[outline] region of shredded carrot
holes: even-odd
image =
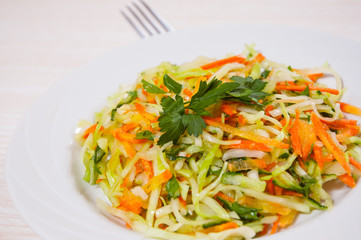
[[[97,179],[96,182],[96,184],[98,184],[104,180],[105,179]]]
[[[280,85],[276,86],[276,89],[279,90],[298,91],[303,91],[305,90],[307,86],[306,85],[302,86],[291,86],[283,85]],[[340,92],[336,89],[327,88],[311,86],[309,84],[309,90],[318,90],[322,92],[326,92],[331,94],[338,95],[339,93]],[[360,115],[361,117],[361,113],[360,111]]]
[[[308,74],[307,77],[314,82],[316,82],[319,78],[323,76],[324,75],[321,71],[321,73],[316,73]]]
[[[267,169],[268,166],[265,160],[263,159],[249,159],[246,161],[248,161],[259,169]]]
[[[227,201],[232,203],[235,202],[235,198],[234,200],[233,198],[228,196],[221,192],[219,192],[214,196],[219,197]]]
[[[345,174],[338,176],[338,179],[342,181],[345,184],[351,188],[354,188],[356,185],[354,178],[346,173]]]
[[[269,105],[263,110],[265,110],[265,114],[266,116],[270,116],[270,110],[271,112],[274,108],[274,106],[273,105]]]
[[[283,191],[283,188],[279,187],[275,185],[275,195],[279,196],[282,195]]]
[[[300,121],[299,116],[300,118],[300,112],[297,108],[295,119],[292,127],[289,131],[291,135],[291,145],[295,152],[302,157],[302,154],[301,145],[299,133],[300,129]]]
[[[353,158],[354,157],[349,157],[349,162],[353,165],[358,169],[361,170],[361,163],[360,163]]]
[[[223,123],[215,121],[211,118],[207,117],[203,117],[207,125],[208,125],[221,128],[222,130],[226,132],[231,133],[240,137],[243,138],[255,141],[256,142],[262,143],[269,146],[273,147],[277,147],[285,149],[289,149],[289,145],[287,144],[273,139],[258,135],[250,131],[246,131],[235,128]]]
[[[244,115],[238,115],[237,120],[238,123],[242,126],[244,126],[246,123],[246,119],[242,116]]]
[[[139,125],[138,123],[132,122],[133,123],[125,124],[121,127],[121,129],[123,132],[127,132],[138,127]]]
[[[320,139],[323,143],[329,152],[333,154],[333,155],[343,168],[346,170],[347,174],[351,176],[351,170],[347,162],[346,161],[343,151],[335,144],[330,134],[329,135],[329,130],[327,126],[321,122],[314,112],[311,115],[311,120],[314,127],[314,130],[316,134]]]
[[[321,171],[323,168],[323,158],[321,146],[320,148],[318,145],[314,145],[313,149],[314,153],[315,159]]]
[[[225,223],[211,227],[208,228],[203,230],[203,232],[207,233],[212,232],[220,232],[225,230],[239,227],[239,225],[237,223],[233,222],[229,222]]]
[[[302,155],[301,156],[304,161],[305,161],[310,153],[312,146],[317,140],[317,138],[312,126],[312,125],[302,120],[300,120],[298,126],[299,124],[299,136],[300,140],[301,148]]]
[[[256,62],[260,62],[259,63],[263,61],[265,58],[265,56],[263,54],[259,53],[258,53],[254,59],[252,61]]]
[[[128,158],[133,158],[135,156],[136,152],[135,148],[130,143],[126,141],[123,141],[121,142],[123,146],[124,147],[127,154]]]
[[[340,119],[332,121],[325,121],[321,119],[320,119],[322,122],[326,124],[329,128],[334,129],[352,128],[358,127],[357,126],[357,122],[356,120],[344,119]]]
[[[193,95],[193,94],[189,89],[185,88],[183,89],[183,93],[187,96],[191,98]]]
[[[236,114],[237,114],[236,106],[231,104],[223,103],[221,107],[221,110],[225,113],[230,116],[232,116]]]
[[[352,128],[348,129],[345,131],[336,135],[336,139],[340,142],[342,142],[350,138],[351,137],[356,135],[359,134],[360,130],[360,127],[359,126],[355,126],[355,128]]]
[[[240,63],[244,62],[246,58],[241,55],[236,55],[231,57],[219,60],[206,64],[200,67],[204,70],[210,69],[223,66],[224,65],[230,63],[236,62]]]
[[[267,224],[263,224],[263,230],[256,235],[258,236],[262,236],[266,235],[268,231],[268,227],[269,225]]]
[[[148,178],[148,181],[153,178],[154,174],[153,171],[153,167],[150,161],[144,160],[145,159],[140,159],[140,161],[142,165],[142,167]]]
[[[281,215],[278,215],[278,219],[274,222],[272,228],[270,232],[270,235],[274,234],[278,230],[278,226],[280,221]]]
[[[357,107],[343,102],[339,102],[341,111],[355,115],[361,116],[361,109]]]
[[[123,188],[123,193],[121,197],[119,197],[119,206],[124,208],[128,211],[130,211],[136,214],[140,214],[142,210],[141,208],[143,204],[141,198],[137,196],[136,196],[130,191],[126,188]]]
[[[299,197],[303,197],[304,196],[300,193],[288,190],[283,190],[282,194],[284,195],[293,196]]]
[[[273,180],[271,179],[272,180],[267,180],[266,183],[267,183],[266,187],[268,192],[272,195],[275,195],[275,185],[273,184]]]
[[[186,208],[187,204],[187,203],[180,195],[179,199],[180,203],[183,208]]]
[[[143,186],[144,191],[147,193],[151,192],[152,191],[158,187],[160,185],[168,181],[173,176],[169,169],[166,170],[162,172],[162,173],[158,175],[153,177],[148,183]]]
[[[86,129],[82,138],[85,139],[87,139],[89,135],[95,131],[97,127],[98,124],[97,123],[93,125],[87,129]],[[104,129],[104,128],[102,125],[99,130],[99,131],[103,131]]]
[[[224,149],[242,149],[257,150],[261,151],[270,152],[271,150],[271,148],[266,145],[262,143],[252,141],[248,140],[241,140],[243,141],[239,144],[225,145],[221,147]]]

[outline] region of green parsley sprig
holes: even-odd
[[[173,80],[169,75],[165,74],[163,81],[166,87],[172,92],[176,94],[174,98],[166,96],[161,99],[161,105],[163,109],[158,120],[161,132],[164,132],[158,140],[158,145],[163,145],[171,141],[176,144],[181,135],[186,131],[191,135],[198,137],[206,126],[206,124],[202,117],[203,116],[209,116],[210,114],[206,109],[213,104],[218,102],[223,99],[237,101],[247,104],[256,104],[261,105],[258,101],[269,94],[262,91],[266,84],[266,83],[259,79],[236,77],[231,78],[232,82],[228,82],[224,83],[219,80],[214,78],[209,83],[201,80],[198,91],[189,101],[185,102],[183,98],[179,95],[182,89],[182,85]]]

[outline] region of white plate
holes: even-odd
[[[193,59],[199,55],[203,55],[221,58],[227,53],[240,53],[244,48],[244,44],[255,43],[267,58],[299,68],[319,66],[328,61],[341,75],[348,90],[344,100],[350,103],[358,104],[360,88],[359,72],[361,48],[359,43],[328,34],[291,27],[264,25],[227,25],[184,31],[140,41],[133,45],[116,50],[86,65],[68,77],[62,80],[37,102],[28,112],[17,128],[10,143],[7,158],[7,180],[12,199],[23,217],[36,232],[46,239],[142,239],[141,235],[125,228],[114,221],[107,218],[96,209],[93,199],[102,195],[99,190],[82,181],[83,169],[81,161],[78,157],[79,147],[73,143],[73,134],[79,119],[84,118],[91,120],[94,112],[101,109],[107,96],[115,92],[120,84],[134,82],[138,72],[166,61],[179,64]],[[334,190],[335,206],[331,211],[324,212],[316,211],[311,215],[300,217],[295,225],[276,234],[262,239],[351,239],[359,233],[358,219],[361,214],[361,209],[358,204],[361,200],[361,187],[350,190],[345,187]]]

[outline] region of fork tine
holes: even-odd
[[[121,13],[128,22],[138,34],[141,38],[145,38],[145,36],[139,29],[135,24],[128,16],[129,15],[126,15],[124,11],[120,10]]]
[[[148,4],[142,0],[139,0],[143,5],[151,14],[158,22],[164,29],[166,32],[170,32],[172,30],[161,20],[156,12],[152,10]]]
[[[150,36],[153,36],[153,34],[147,27],[134,11],[128,6],[127,7],[127,8],[135,18],[142,26],[147,32]]]
[[[134,2],[132,3],[133,5],[140,13],[153,28],[158,34],[162,33],[160,31],[154,24],[147,16],[139,6]]]

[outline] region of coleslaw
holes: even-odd
[[[344,91],[340,76],[327,64],[317,68],[299,69],[272,61],[247,44],[241,55],[231,55],[219,60],[206,57],[199,57],[190,62],[178,65],[165,62],[156,67],[146,70],[139,74],[135,85],[121,88],[108,99],[108,103],[101,111],[96,113],[93,122],[82,120],[78,123],[80,130],[74,137],[82,147],[80,157],[85,167],[84,180],[93,185],[99,185],[110,202],[99,201],[98,206],[106,212],[123,220],[127,226],[150,237],[165,239],[225,239],[233,237],[251,238],[274,233],[291,225],[298,214],[307,214],[314,210],[330,210],[333,206],[332,198],[324,188],[325,182],[340,181],[351,188],[355,187],[357,179],[361,173],[361,139],[357,136],[361,131],[356,120],[345,119],[344,112],[361,116],[361,109],[340,101]],[[329,88],[318,80],[326,76],[333,76],[337,88]]]

